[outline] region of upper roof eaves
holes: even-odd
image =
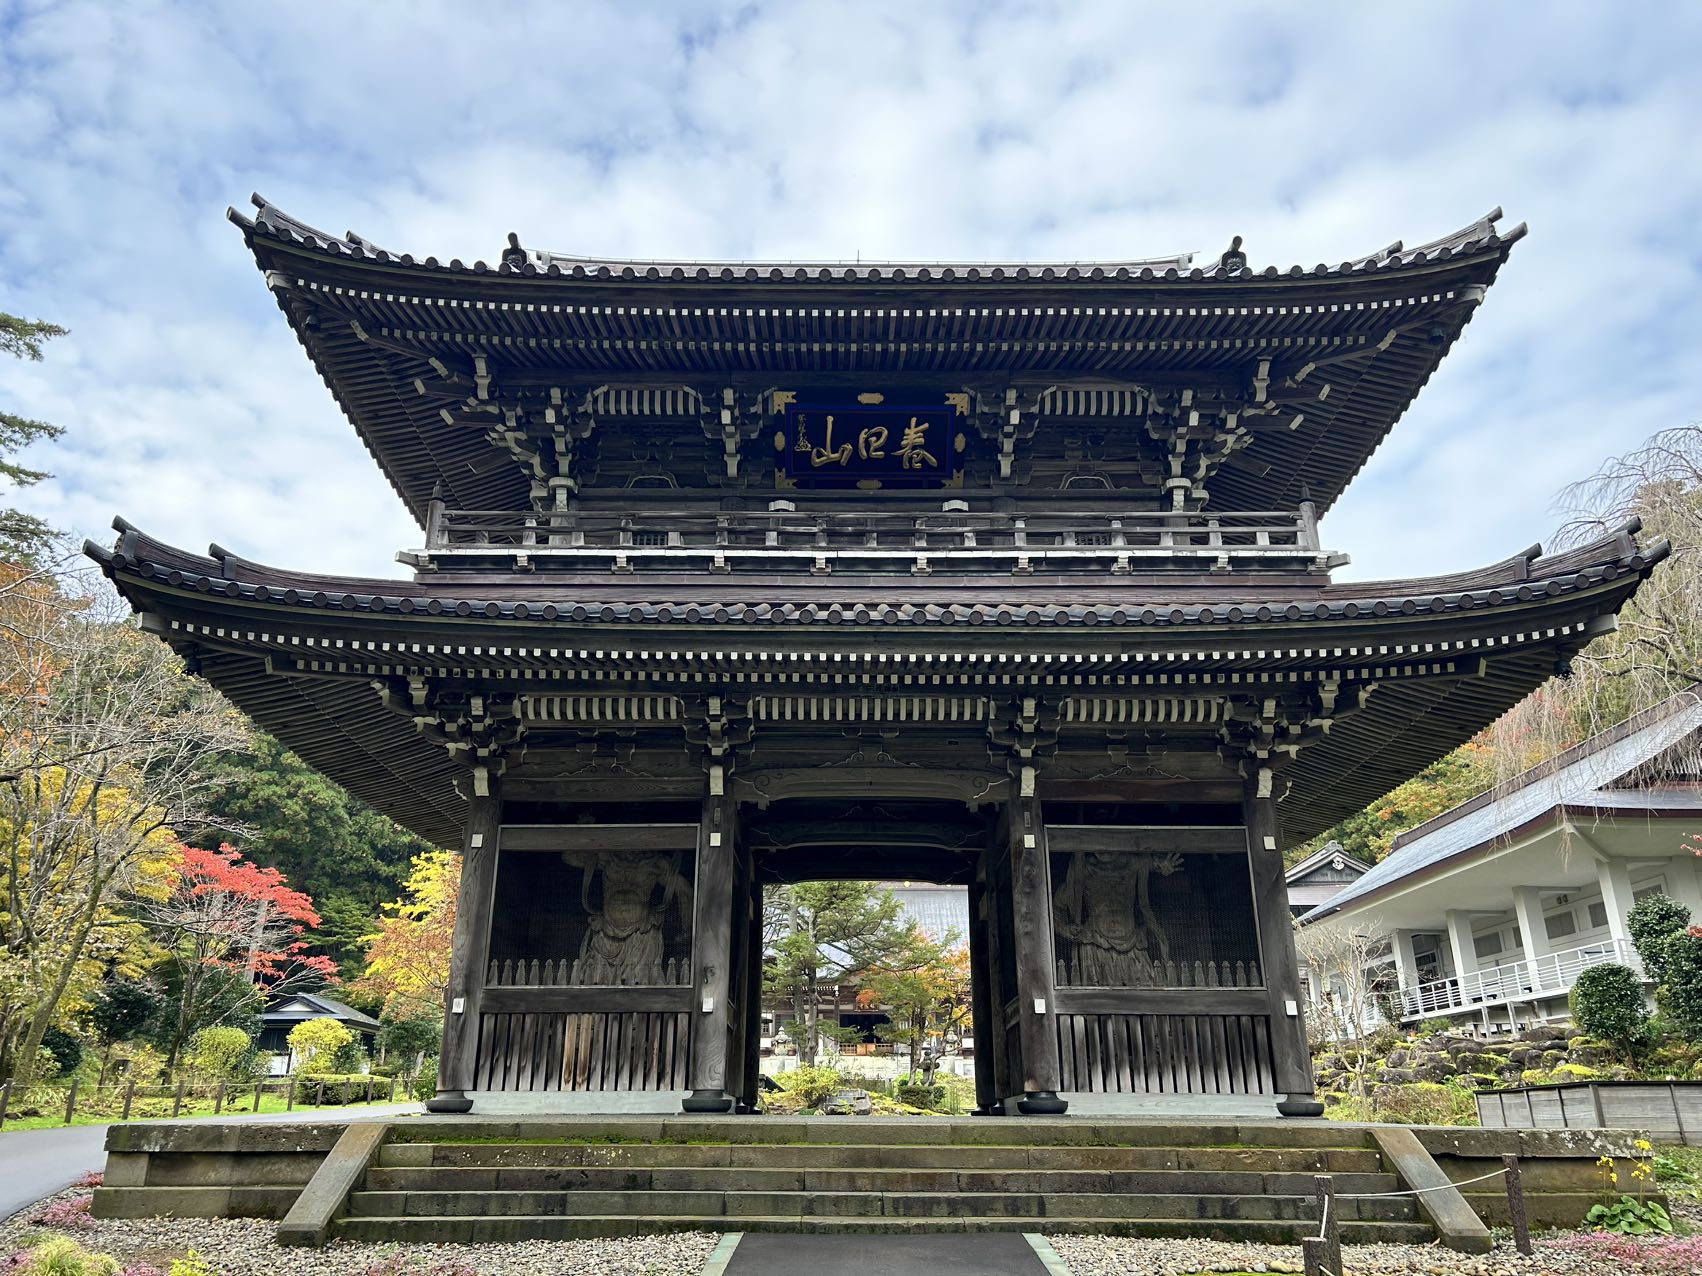
[[[251,219],[232,207],[227,215],[250,236],[310,249],[331,258],[468,276],[568,278],[609,282],[735,284],[841,282],[900,284],[1197,282],[1202,283],[1298,281],[1358,276],[1502,252],[1526,233],[1525,223],[1499,232],[1500,207],[1449,235],[1409,249],[1398,241],[1375,253],[1332,265],[1252,268],[1238,238],[1218,259],[1198,266],[1194,254],[1104,262],[830,262],[637,260],[570,255],[523,248],[514,233],[494,263],[390,253],[355,233],[332,235],[299,221],[255,194],[256,215]]]

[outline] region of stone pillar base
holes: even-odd
[[[473,1100],[462,1090],[440,1090],[437,1095],[425,1102],[425,1110],[430,1113],[439,1114],[466,1114],[474,1108]]]
[[[1068,1102],[1051,1091],[1025,1092],[1024,1097],[1018,1101],[1017,1106],[1020,1113],[1024,1115],[1064,1115],[1068,1109]]]
[[[1324,1105],[1311,1094],[1286,1095],[1277,1105],[1278,1113],[1286,1117],[1322,1117],[1324,1113]]]
[[[682,1102],[682,1112],[694,1114],[725,1113],[733,1112],[735,1101],[722,1090],[693,1090]]]

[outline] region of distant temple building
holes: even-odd
[[[410,580],[331,577],[169,547],[120,522],[117,546],[92,553],[152,631],[308,761],[402,823],[466,857],[436,1111],[729,1110],[757,1099],[763,884],[816,878],[911,879],[967,886],[982,1111],[1316,1111],[1281,853],[1383,793],[1497,717],[1603,631],[1664,551],[1626,530],[1565,554],[1520,553],[1479,570],[1426,579],[1336,584],[1317,524],[1440,364],[1524,229],[1498,233],[1494,215],[1438,242],[1317,267],[1255,267],[1238,242],[1219,257],[1066,264],[819,264],[592,260],[508,245],[488,263],[423,259],[315,230],[260,201],[253,219],[233,214],[285,319],[423,535]]]

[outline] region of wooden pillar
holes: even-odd
[[[1245,782],[1243,804],[1264,978],[1268,995],[1269,1021],[1275,1088],[1282,1094],[1277,1111],[1286,1116],[1322,1116],[1324,1106],[1315,1099],[1315,1084],[1303,1017],[1296,948],[1280,846],[1279,826],[1269,770],[1257,767]]]
[[[464,833],[458,911],[452,945],[437,1093],[425,1106],[433,1113],[466,1113],[474,1106],[468,1092],[475,1088],[481,1005],[489,954],[502,810],[500,773],[489,776],[486,793],[477,793],[469,799]]]
[[[699,833],[695,885],[696,900],[693,933],[693,967],[694,987],[692,1047],[689,1074],[691,1092],[682,1103],[687,1113],[720,1113],[732,1111],[735,1100],[727,1093],[735,898],[734,805],[723,795],[711,795],[705,799]]]
[[[756,1111],[760,1098],[761,1057],[760,1045],[764,981],[763,956],[764,923],[762,886],[755,876],[754,854],[750,877],[749,921],[746,939],[747,953],[745,1000],[746,1010],[742,1045],[745,1063],[743,1088],[737,1096],[743,1109],[750,1112]]]
[[[1025,1115],[1058,1115],[1067,1111],[1067,1102],[1058,1097],[1061,1075],[1058,1041],[1055,1026],[1055,974],[1050,873],[1045,838],[1038,802],[1031,797],[1015,797],[1006,807],[1005,821],[1010,860],[1011,898],[1017,990],[1017,1020],[1022,1059],[1022,1094],[1017,1109]]]
[[[994,1115],[999,1112],[1000,1094],[997,1088],[996,1054],[1002,1045],[1002,1016],[995,1009],[999,1001],[993,983],[995,976],[991,955],[993,919],[986,907],[988,892],[979,866],[968,892],[972,1028],[974,1047],[976,1115]]]

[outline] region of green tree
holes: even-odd
[[[1661,893],[1656,893],[1635,904],[1627,916],[1627,925],[1634,946],[1646,973],[1658,987],[1668,983],[1668,946],[1673,937],[1684,933],[1691,920],[1690,908]]]
[[[859,1007],[884,1010],[891,1022],[875,1030],[882,1039],[904,1045],[908,1048],[910,1076],[915,1079],[920,1072],[924,1084],[931,1084],[934,1056],[923,1055],[928,1043],[955,1032],[960,1034],[968,1026],[971,1010],[971,979],[968,950],[954,933],[937,942],[914,927],[905,946],[860,976]]]
[[[296,1025],[288,1035],[287,1041],[290,1048],[297,1056],[297,1071],[312,1071],[316,1066],[323,1068],[330,1066],[338,1054],[355,1041],[354,1035],[346,1026],[331,1018],[307,1019]]]
[[[1493,749],[1484,737],[1479,737],[1441,758],[1369,806],[1292,851],[1290,861],[1295,864],[1333,840],[1340,842],[1344,851],[1368,863],[1377,863],[1389,854],[1396,836],[1471,798],[1495,782]]]
[[[771,997],[789,1000],[798,1016],[800,1060],[806,1067],[815,1065],[821,1035],[820,1000],[824,989],[852,981],[858,975],[884,963],[909,945],[911,932],[895,895],[869,882],[831,881],[803,883],[770,889],[765,896],[766,967],[765,990]]]
[[[45,472],[28,467],[11,458],[14,453],[32,443],[56,439],[63,434],[61,427],[0,409],[0,479],[12,487],[26,487],[51,476]],[[10,507],[0,507],[0,561],[33,563],[56,534],[43,520]],[[0,312],[0,351],[17,358],[40,361],[45,341],[66,334],[67,330],[55,324]]]
[[[1627,1053],[1634,1051],[1648,1037],[1649,1017],[1640,979],[1628,966],[1609,963],[1587,968],[1579,974],[1569,997],[1574,1022],[1585,1034],[1613,1043]]]
[[[89,1020],[102,1050],[101,1071],[98,1083],[104,1082],[113,1048],[120,1043],[140,1037],[156,1020],[163,1007],[163,1001],[153,982],[108,978],[96,992],[89,1014]]]
[[[1702,1044],[1702,926],[1693,925],[1667,938],[1663,953],[1666,979],[1661,991],[1661,1004],[1682,1035],[1692,1042]]]
[[[313,898],[322,922],[307,937],[316,949],[336,959],[347,980],[357,978],[365,965],[365,938],[375,931],[382,904],[396,898],[413,856],[435,848],[353,797],[271,737],[256,732],[251,749],[223,756],[218,765],[226,784],[213,814],[215,824],[248,830],[238,841],[245,855],[258,864],[280,870],[295,887]],[[219,840],[210,828],[185,833],[186,840]]]

